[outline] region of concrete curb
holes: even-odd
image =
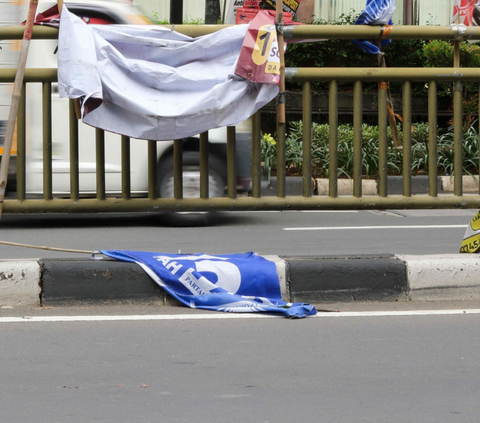
[[[361,256],[331,256],[309,257],[282,257],[288,264],[289,270],[288,274],[291,302],[308,302],[312,303],[329,302],[380,301],[394,301],[407,300],[408,283],[405,262],[392,255],[363,255]]]
[[[41,277],[40,266],[38,262],[34,260],[16,260],[14,261],[0,261],[0,306],[8,305],[11,306],[23,306],[38,305],[40,302],[41,288]]]
[[[421,175],[412,177],[411,186],[412,194],[428,194],[429,190],[429,181],[428,176]],[[286,195],[302,195],[303,187],[302,177],[286,177]],[[479,175],[475,176],[463,175],[463,192],[466,194],[479,194]],[[403,177],[399,176],[389,176],[387,182],[387,192],[391,195],[403,195]],[[454,193],[454,177],[448,176],[439,176],[437,179],[437,192],[442,193]],[[378,181],[373,179],[362,179],[362,195],[378,195]],[[338,179],[338,195],[353,195],[353,179]],[[269,182],[265,181],[262,185],[262,196],[267,196],[276,195],[277,183],[276,177],[271,177]],[[316,179],[316,191],[314,192],[312,183],[312,194],[319,195],[329,195],[329,179]]]
[[[456,300],[476,300],[480,299],[480,256],[460,254],[451,255],[447,255],[403,256],[398,256],[399,260],[404,260],[406,264],[407,276],[409,284],[409,297],[413,301]]]
[[[286,301],[317,303],[368,301],[424,301],[447,300],[480,300],[480,256],[459,254],[415,256],[386,254],[380,255],[299,257],[265,256],[275,262],[281,283],[282,295]],[[111,260],[69,259],[39,259],[39,260],[0,261],[0,307],[29,305],[56,306],[62,305],[146,303],[158,305],[178,305],[177,301],[168,296],[138,265]]]

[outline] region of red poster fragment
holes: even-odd
[[[473,18],[474,8],[477,0],[456,0],[454,4],[454,8],[453,12],[452,23],[458,23],[466,25],[466,26],[473,25]]]
[[[250,23],[243,43],[235,73],[240,76],[253,82],[279,84],[280,80],[280,61],[276,34],[275,21],[267,11],[260,11]]]

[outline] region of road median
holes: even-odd
[[[316,304],[336,302],[398,301],[480,300],[480,256],[461,254],[419,256],[385,254],[379,255],[335,256],[265,256],[275,262],[281,285],[282,296],[286,301]],[[20,260],[0,261],[0,307],[12,307],[29,305],[50,306],[142,303],[160,305],[180,305],[177,301],[168,296],[138,265],[106,259],[99,260],[83,259],[40,259],[36,260]]]

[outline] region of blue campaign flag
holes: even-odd
[[[395,8],[395,0],[367,0],[366,8],[362,12],[355,22],[355,25],[392,25],[392,19]],[[367,54],[378,54],[380,50],[377,46],[370,42],[365,40],[352,40],[352,42],[364,50]],[[382,46],[385,46],[392,41],[388,39],[382,39]]]
[[[159,285],[175,298],[187,306],[194,308],[230,312],[270,312],[280,314],[286,317],[299,318],[315,315],[316,311],[315,307],[307,304],[299,303],[287,303],[282,300],[279,280],[275,263],[253,253],[222,255],[194,254],[166,254],[155,252],[112,250],[100,250],[102,254],[115,259],[139,264],[152,278]]]

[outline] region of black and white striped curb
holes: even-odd
[[[385,255],[294,257],[264,256],[276,263],[282,289],[282,295],[286,301],[307,302],[313,304],[333,302],[378,301],[480,300],[480,256],[461,254],[412,256],[408,255]],[[176,301],[166,295],[138,265],[110,260],[70,259],[0,260],[0,307],[9,307],[39,305],[47,306],[80,304],[149,303],[161,305],[178,305]]]

